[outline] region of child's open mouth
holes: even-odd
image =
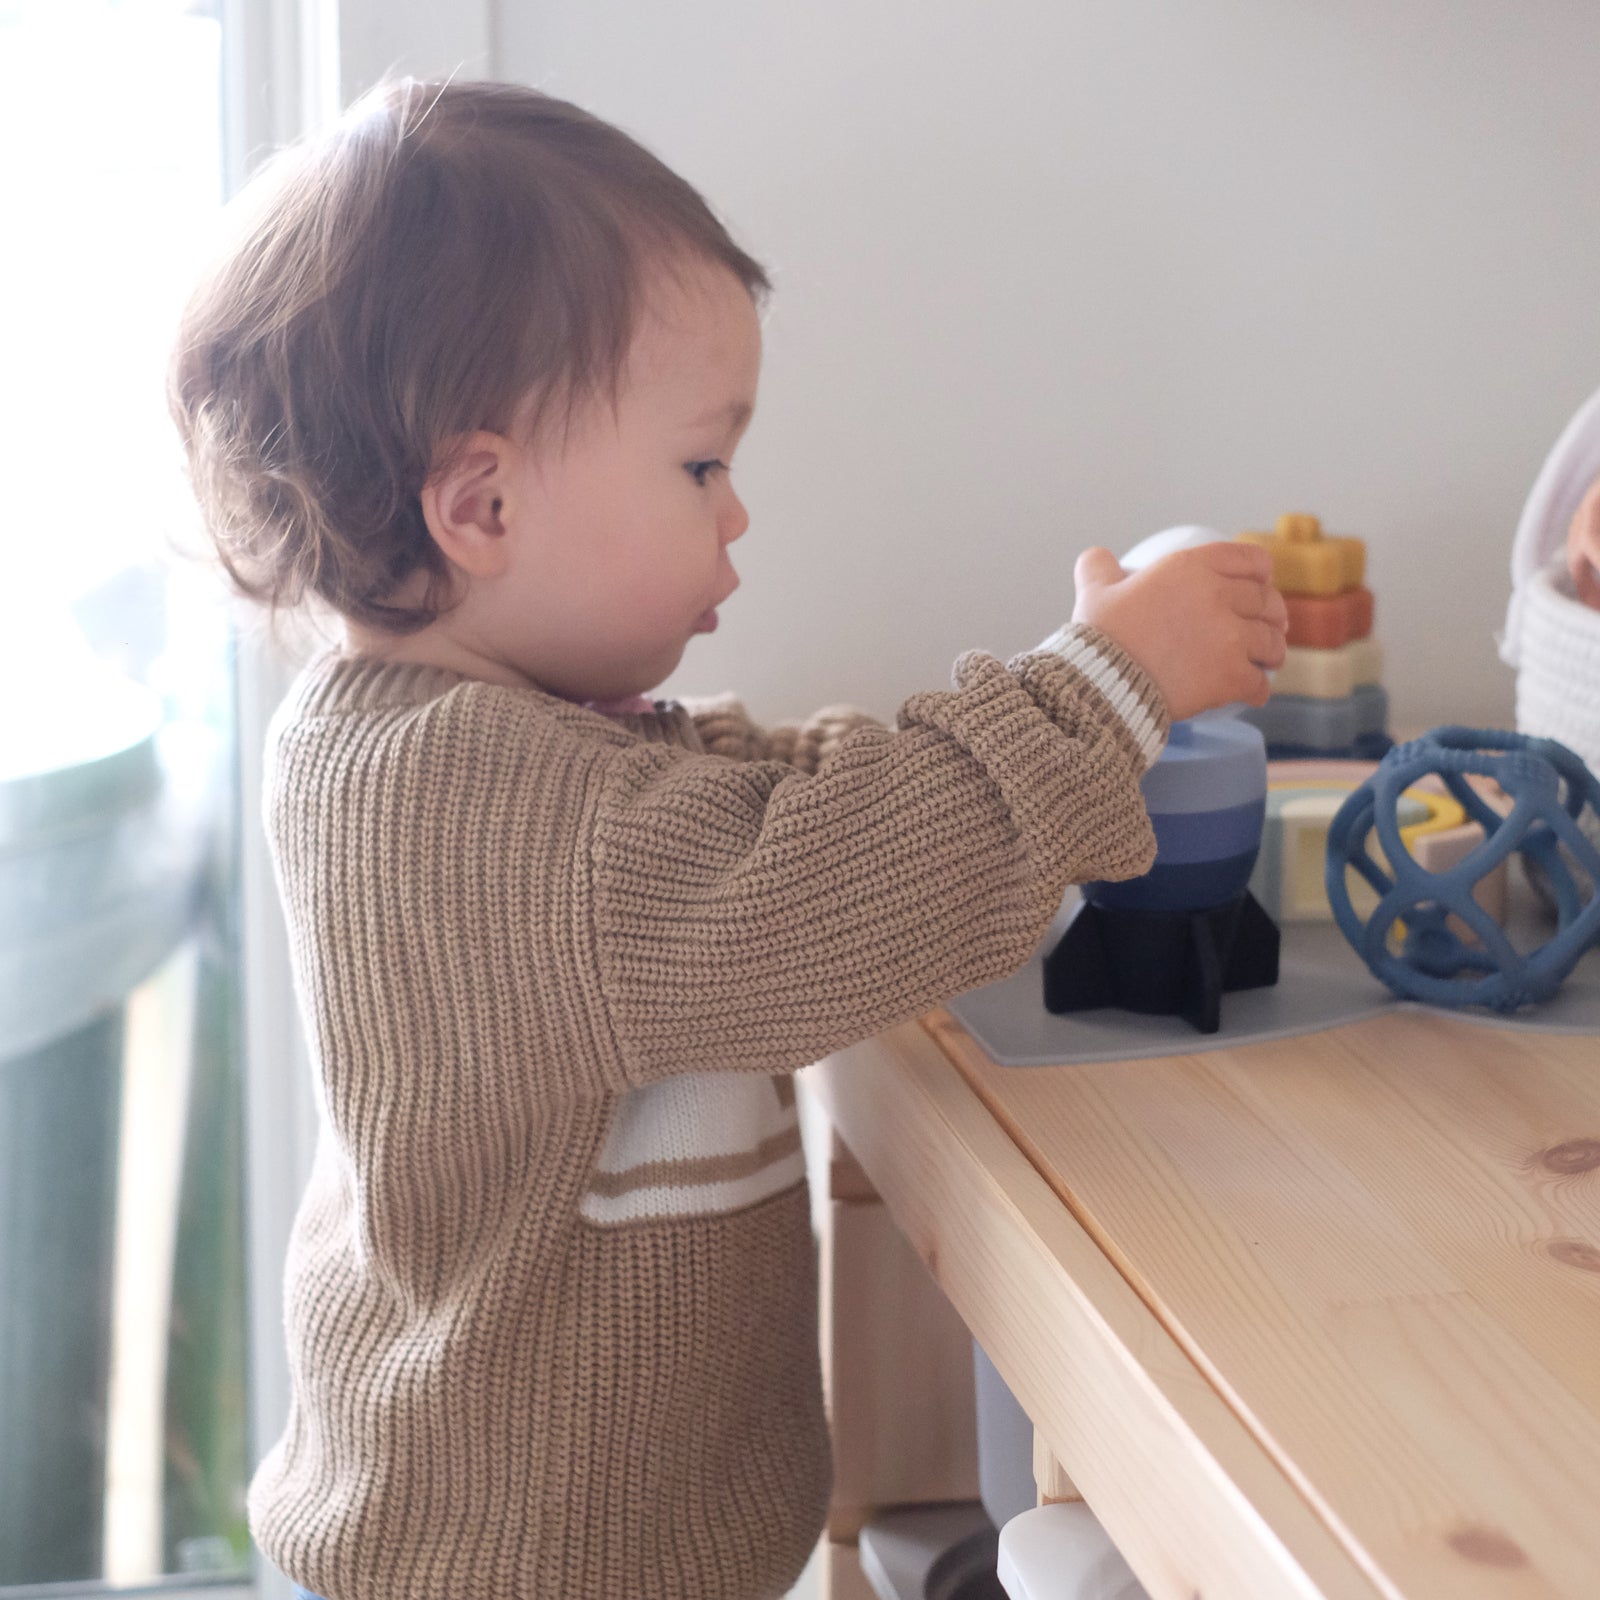
[[[707,633],[714,632],[718,625],[718,608],[712,607],[703,612],[696,623],[694,631],[698,633]]]

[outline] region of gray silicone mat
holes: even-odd
[[[1276,987],[1223,995],[1220,1031],[1205,1036],[1178,1018],[1142,1016],[1109,1008],[1066,1016],[1054,1016],[1043,1008],[1042,959],[1062,933],[1077,897],[1070,894],[1048,936],[1025,968],[1011,977],[958,998],[947,1007],[998,1064],[1020,1066],[1054,1065],[1183,1054],[1297,1035],[1356,1021],[1401,1004],[1369,971],[1333,923],[1289,923],[1282,928],[1279,981]],[[1552,1001],[1508,1017],[1477,1009],[1452,1010],[1445,1014],[1493,1027],[1561,1033],[1600,1033],[1600,948],[1589,949]],[[1525,892],[1517,896],[1522,912],[1509,930],[1518,949],[1527,950],[1550,934]]]

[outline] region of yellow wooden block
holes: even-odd
[[[1466,820],[1464,814],[1459,821],[1443,816],[1432,825],[1403,835],[1416,863],[1426,871],[1437,873],[1447,872],[1483,841],[1483,830],[1477,823]],[[1504,927],[1508,914],[1508,876],[1505,861],[1491,873],[1478,880],[1473,892],[1475,899],[1496,923]],[[1509,814],[1513,803],[1510,796],[1488,777],[1472,773],[1466,780],[1481,799],[1503,817]],[[1466,924],[1452,915],[1448,925],[1466,942],[1476,942],[1477,936]],[[1429,775],[1421,780],[1421,786],[1431,793],[1444,794],[1444,784],[1436,775]]]
[[[1298,595],[1332,595],[1361,584],[1365,575],[1365,542],[1357,538],[1324,535],[1317,517],[1303,513],[1285,513],[1279,517],[1274,532],[1245,532],[1238,539],[1266,548],[1273,557],[1273,582],[1282,593]]]

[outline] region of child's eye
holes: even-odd
[[[719,459],[709,459],[686,463],[686,469],[697,484],[704,486],[716,472],[729,472],[728,464]]]

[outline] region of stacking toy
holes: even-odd
[[[1359,584],[1331,595],[1288,594],[1284,595],[1288,619],[1287,640],[1290,647],[1330,649],[1369,637],[1373,629],[1375,602],[1371,589]]]
[[[1071,923],[1044,963],[1045,1005],[1056,1014],[1113,1005],[1136,1013],[1181,1015],[1203,1034],[1218,1031],[1222,993],[1274,984],[1278,973],[1279,931],[1247,889],[1260,845],[1267,795],[1265,746],[1258,730],[1228,715],[1209,715],[1173,725],[1166,750],[1143,778],[1142,791],[1157,840],[1157,862],[1147,874],[1129,881],[1087,883]]]
[[[1324,883],[1327,837],[1334,816],[1365,776],[1340,780],[1278,779],[1269,773],[1267,808],[1261,851],[1249,887],[1278,924],[1333,921]],[[1453,826],[1465,819],[1458,803],[1444,795],[1427,795],[1413,787],[1398,797],[1398,819],[1402,839],[1416,852],[1419,832]]]
[[[1329,830],[1326,875],[1327,896],[1341,930],[1375,975],[1401,997],[1452,1007],[1476,1005],[1508,1013],[1551,997],[1589,946],[1600,938],[1600,854],[1585,833],[1600,820],[1600,783],[1573,752],[1555,741],[1512,733],[1444,727],[1391,751],[1338,811]],[[1433,773],[1483,832],[1483,839],[1445,871],[1428,872],[1417,863],[1401,834],[1400,803],[1406,788]],[[1473,895],[1480,880],[1499,869],[1513,851],[1545,879],[1557,907],[1557,932],[1524,956]],[[1349,873],[1356,872],[1379,897],[1376,906],[1364,920],[1351,902]],[[1491,777],[1511,800],[1503,816],[1468,779]],[[1381,863],[1366,849],[1373,832],[1384,859]]]
[[[1374,609],[1373,593],[1365,586],[1366,552],[1362,539],[1325,534],[1317,517],[1301,512],[1280,515],[1274,532],[1242,533],[1239,540],[1265,548],[1272,557],[1274,582],[1284,596],[1288,614],[1287,657],[1274,676],[1268,704],[1242,713],[1262,731],[1273,759],[1348,757],[1377,760],[1391,747],[1387,726],[1389,709],[1381,648],[1372,636]]]
[[[1149,873],[1130,881],[1087,883],[1067,930],[1043,962],[1046,1009],[1059,1014],[1112,1006],[1143,1014],[1184,1016],[1200,1033],[1219,1030],[1221,993],[1277,983],[1279,931],[1247,889],[1260,846],[1267,796],[1266,751],[1260,732],[1238,719],[1234,708],[1173,724],[1166,749],[1141,782],[1143,797],[1157,838],[1157,859]],[[1153,534],[1121,558],[1125,571],[1137,571],[1174,552],[1220,540],[1223,535],[1202,525],[1184,525]]]
[[[1317,517],[1306,513],[1285,513],[1279,517],[1274,532],[1246,532],[1238,538],[1266,549],[1273,559],[1273,583],[1285,594],[1325,597],[1343,594],[1360,586],[1365,576],[1365,545],[1360,539],[1325,535]]]

